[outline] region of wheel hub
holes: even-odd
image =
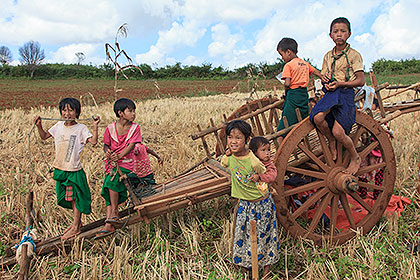
[[[331,192],[336,194],[345,193],[349,193],[357,191],[360,188],[358,187],[356,178],[354,176],[341,172],[346,168],[342,167],[334,167],[327,175],[327,186]]]

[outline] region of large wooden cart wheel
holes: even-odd
[[[327,139],[317,130],[313,127],[308,118],[299,123],[287,136],[278,149],[274,160],[278,171],[277,181],[274,187],[278,193],[274,197],[277,209],[278,220],[293,236],[310,239],[319,244],[327,240],[340,244],[345,242],[354,236],[357,229],[367,232],[376,224],[381,217],[389,202],[393,190],[396,174],[396,166],[394,152],[388,136],[379,123],[367,115],[357,111],[355,124],[350,135],[362,160],[366,161],[373,150],[380,150],[384,161],[362,166],[354,176],[347,175],[342,172],[348,165],[350,160],[349,154],[341,145],[337,143],[337,160],[333,161]],[[381,186],[371,181],[362,180],[361,176],[366,173],[383,169],[383,181]],[[355,189],[357,185],[375,193],[376,199],[372,199],[367,203]],[[304,183],[296,187],[286,186],[284,181],[292,177]],[[340,221],[341,229],[336,228]],[[362,212],[355,215],[357,211]],[[343,227],[343,223],[348,225]]]

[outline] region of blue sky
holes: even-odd
[[[348,43],[362,54],[366,70],[370,69],[371,63],[381,58],[397,60],[415,58],[420,59],[420,28],[418,22],[418,12],[420,8],[420,0],[382,1],[377,0],[317,1],[271,0],[121,0],[0,0],[0,46],[7,46],[12,52],[14,65],[19,63],[18,49],[26,42],[30,40],[38,41],[45,52],[47,63],[75,63],[77,59],[74,53],[83,52],[86,57],[83,63],[98,65],[106,62],[104,43],[114,43],[115,33],[120,25],[127,22],[128,30],[128,38],[119,38],[120,45],[137,64],[146,63],[155,67],[180,62],[184,65],[199,65],[206,63],[232,69],[251,63],[267,62],[272,63],[279,57],[276,51],[276,45],[282,37],[292,37],[298,41],[298,56],[311,59],[315,66],[321,67],[323,55],[334,46],[328,34],[330,22],[337,17],[343,16],[348,18],[352,25],[352,34]]]

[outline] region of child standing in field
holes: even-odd
[[[236,218],[233,249],[233,260],[235,264],[246,269],[251,269],[250,221],[255,219],[257,223],[258,251],[258,257],[259,265],[264,267],[264,276],[268,275],[271,265],[277,262],[279,258],[279,248],[277,222],[274,202],[269,192],[262,194],[258,189],[255,182],[251,178],[255,174],[264,174],[266,170],[264,166],[261,162],[246,146],[251,135],[252,130],[250,125],[244,121],[240,120],[235,120],[228,123],[226,127],[227,144],[232,156],[224,155],[221,160],[222,165],[229,168],[231,175],[231,196],[239,199],[238,210],[236,214]]]
[[[324,84],[323,90],[325,93],[324,97],[315,105],[311,112],[310,117],[311,122],[328,138],[333,160],[337,158],[337,152],[336,141],[339,141],[349,151],[351,158],[350,164],[344,172],[353,175],[358,171],[361,161],[360,157],[355,148],[352,139],[348,136],[355,121],[356,115],[356,110],[354,102],[354,92],[353,87],[363,86],[365,82],[362,57],[358,52],[351,48],[347,41],[351,34],[350,22],[345,18],[341,17],[333,20],[330,26],[330,36],[336,46],[324,56],[321,79]]]
[[[114,104],[114,111],[118,120],[108,125],[105,130],[103,142],[106,159],[105,169],[106,173],[101,193],[106,203],[106,218],[104,227],[97,235],[97,237],[103,237],[112,233],[123,224],[119,217],[119,213],[118,206],[122,203],[126,201],[128,197],[126,188],[122,180],[120,182],[120,175],[118,169],[124,174],[130,174],[134,169],[134,148],[136,144],[142,142],[140,127],[138,124],[134,123],[136,106],[132,100],[124,98],[120,98]]]
[[[97,143],[98,135],[98,124],[100,121],[99,117],[95,117],[93,123],[93,136],[86,126],[77,122],[81,111],[81,104],[76,98],[63,98],[59,104],[60,117],[66,121],[59,121],[46,132],[43,128],[40,116],[36,116],[34,120],[41,138],[43,140],[54,137],[55,147],[54,173],[53,177],[56,181],[57,204],[65,208],[73,209],[73,222],[62,234],[61,239],[66,240],[76,236],[80,233],[80,229],[82,225],[81,218],[81,214],[91,214],[91,196],[85,173],[80,162],[80,155],[85,144],[90,143],[94,145]]]
[[[282,117],[277,128],[277,132],[285,128],[283,117],[286,116],[288,124],[291,125],[299,122],[296,113],[296,109],[299,109],[302,119],[307,117],[309,113],[308,101],[309,97],[307,87],[309,80],[309,76],[313,74],[320,77],[322,73],[307,62],[297,57],[298,46],[296,41],[291,38],[284,38],[278,43],[277,50],[278,52],[286,63],[284,66],[281,78],[284,82],[286,96],[283,107],[282,113]],[[280,143],[283,138],[279,138]]]

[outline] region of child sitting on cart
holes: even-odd
[[[328,138],[333,160],[336,160],[337,152],[336,141],[339,141],[349,151],[351,158],[350,164],[343,172],[353,175],[357,172],[360,166],[361,160],[356,150],[352,140],[348,135],[356,119],[356,110],[354,102],[354,91],[352,87],[363,86],[365,82],[362,57],[358,52],[351,48],[347,41],[351,34],[350,22],[345,18],[341,17],[333,20],[330,26],[330,36],[336,46],[324,56],[321,79],[324,84],[323,90],[325,93],[324,97],[314,106],[310,114],[310,121]]]

